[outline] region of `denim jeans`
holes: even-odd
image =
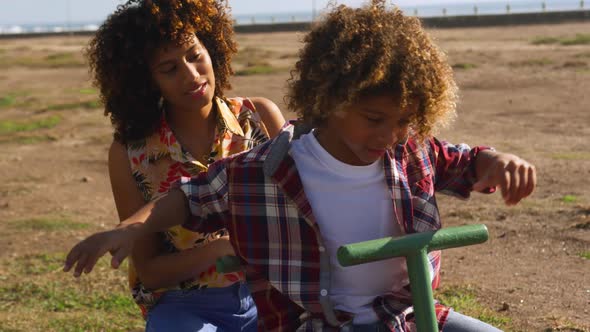
[[[226,288],[208,288],[197,290],[178,290],[168,291],[161,297],[156,305],[148,313],[146,325],[146,331],[150,332],[171,331],[185,332],[206,331],[243,331],[252,332],[257,330],[257,312],[256,308],[245,283],[236,283]]]
[[[488,324],[471,317],[458,313],[451,309],[448,316],[442,332],[500,332],[502,331]],[[374,323],[376,324],[360,325],[354,325],[351,331],[358,332],[384,332],[389,330],[383,323]]]

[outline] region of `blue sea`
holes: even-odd
[[[481,15],[513,13],[525,13],[549,11],[567,11],[585,9],[590,9],[590,0],[506,0],[504,1],[474,1],[469,4],[448,4],[426,5],[411,7],[399,7],[408,15],[423,17]],[[305,12],[291,12],[239,15],[234,15],[234,19],[237,25],[264,24],[295,22],[310,22],[321,13],[321,8],[311,9]],[[95,31],[102,22],[57,22],[59,23],[7,25],[0,23],[0,33],[23,33],[77,31]]]

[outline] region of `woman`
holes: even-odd
[[[91,71],[105,107],[105,115],[109,115],[114,128],[114,140],[109,151],[109,172],[114,198],[120,220],[124,220],[146,203],[167,193],[173,183],[182,177],[194,175],[206,169],[209,163],[235,153],[245,151],[277,134],[285,121],[274,102],[261,98],[226,98],[223,91],[230,88],[229,78],[232,73],[230,61],[236,51],[231,20],[223,3],[217,0],[132,0],[117,8],[98,30],[87,50]],[[218,274],[214,269],[217,257],[234,254],[225,232],[196,233],[177,227],[159,235],[136,242],[129,266],[129,280],[133,295],[147,321],[146,330],[192,331],[199,330],[256,330],[256,310],[241,273]]]

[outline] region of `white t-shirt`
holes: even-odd
[[[321,232],[325,247],[330,256],[331,272],[331,283],[330,296],[335,308],[355,314],[353,324],[370,324],[379,320],[372,309],[372,302],[375,297],[389,292],[398,290],[407,283],[407,271],[404,257],[343,268],[337,261],[336,252],[341,245],[391,236],[401,235],[400,227],[394,216],[392,200],[386,182],[381,159],[368,166],[355,166],[343,163],[332,156],[320,145],[312,132],[292,142],[290,153],[295,162],[302,181],[303,187]]]

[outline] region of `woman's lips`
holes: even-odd
[[[203,97],[206,91],[208,86],[207,82],[205,82],[197,87],[195,90],[192,90],[187,93],[191,98],[196,99]]]

